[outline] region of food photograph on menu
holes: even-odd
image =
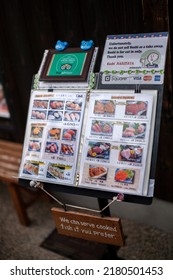
[[[125,138],[139,138],[144,139],[145,137],[146,127],[146,123],[136,123],[124,122],[123,127],[122,137]]]
[[[30,137],[35,138],[42,138],[43,134],[43,131],[44,127],[40,125],[42,124],[36,124],[32,123],[31,126],[31,130]]]
[[[146,116],[147,112],[147,110],[148,102],[146,101],[127,101],[126,104],[125,111],[125,115],[140,116]]]
[[[37,161],[27,160],[26,160],[24,164],[23,171],[23,173],[30,175],[38,175],[39,169],[39,163]]]
[[[109,121],[96,120],[92,120],[91,130],[91,134],[96,135],[107,135],[112,136],[113,132],[113,123]]]
[[[106,180],[107,178],[107,168],[101,165],[89,165],[89,175],[90,179],[95,179]]]
[[[28,151],[40,152],[41,148],[41,142],[38,140],[30,140],[29,143]]]
[[[87,157],[90,158],[95,158],[100,159],[109,160],[110,154],[110,147],[111,147],[110,143],[102,142],[97,142],[89,141],[88,146]]]
[[[63,155],[67,155],[70,156],[68,155],[73,156],[74,154],[74,146],[75,145],[71,144],[62,143],[61,146],[60,154]]]
[[[115,110],[115,102],[111,100],[97,100],[95,101],[94,110],[94,114],[103,115],[105,117],[109,117],[114,116]]]
[[[125,161],[126,162],[141,163],[142,162],[143,148],[141,146],[127,145],[120,145],[120,150],[118,158],[119,161],[121,162]]]
[[[47,109],[48,107],[48,100],[34,100],[33,103],[33,109],[38,109],[36,108],[41,109]]]
[[[53,127],[55,126],[51,127],[48,131],[48,135],[47,138],[50,139],[59,140],[61,135],[61,128],[57,127]]]
[[[119,182],[124,183],[132,184],[134,183],[135,171],[130,169],[127,169],[117,168],[115,172],[115,176],[114,178],[115,182]]]

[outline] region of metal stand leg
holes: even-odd
[[[105,256],[105,259],[115,260],[118,259],[122,259],[117,256],[117,252],[120,248],[117,246],[109,245],[108,243],[107,248],[107,256]],[[108,203],[107,199],[98,198],[98,202],[100,210],[101,209],[103,209]],[[109,216],[110,216],[110,211],[109,207],[105,209],[102,213],[102,215]]]

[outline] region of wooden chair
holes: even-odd
[[[30,192],[19,186],[18,181],[18,172],[20,164],[22,152],[22,144],[12,142],[4,140],[0,140],[0,182],[2,182],[6,184],[12,199],[14,207],[18,216],[19,220],[22,225],[29,226],[30,222],[27,212],[27,207],[33,203],[33,201],[35,201],[37,194]],[[24,192],[31,193],[29,194],[30,198],[28,202],[24,201]]]

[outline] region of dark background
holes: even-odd
[[[1,0],[0,11],[0,82],[3,83],[4,89],[11,115],[10,121],[0,118],[0,139],[8,139],[17,142],[23,142],[32,80],[33,75],[37,73],[45,49],[55,48],[54,47],[57,40],[68,41],[71,47],[79,47],[82,40],[88,40],[92,39],[99,48],[99,53],[95,69],[98,73],[106,37],[108,35],[136,33],[169,32],[169,39],[166,64],[161,126],[160,131],[156,177],[155,196],[169,201],[173,201],[173,146],[172,142],[173,138],[173,105],[172,82],[172,60],[171,51],[173,47],[172,38],[172,31],[173,23],[170,10],[170,1],[166,0],[76,0],[36,0],[32,1],[20,0],[6,1],[8,0]]]

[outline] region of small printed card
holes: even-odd
[[[101,64],[100,71],[102,74],[102,78],[101,83],[105,85],[126,84],[163,84],[164,76],[164,72],[166,56],[166,52],[168,39],[168,32],[162,32],[160,33],[134,34],[118,35],[109,35],[107,36]]]

